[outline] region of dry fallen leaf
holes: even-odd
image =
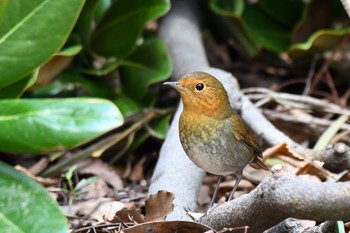
[[[244,226],[240,227],[230,228],[225,228],[221,230],[217,231],[214,231],[212,230],[204,232],[205,233],[247,233],[249,228],[248,226]]]
[[[208,185],[202,185],[200,188],[200,189],[197,201],[200,206],[204,205],[205,204],[209,204],[211,199],[210,194],[209,196],[210,189]]]
[[[108,186],[105,180],[103,179],[97,179],[97,180],[93,182],[82,188],[82,189],[84,192],[80,194],[80,198],[87,200],[90,199],[97,199],[102,198],[108,196],[110,188]]]
[[[130,174],[128,178],[129,179],[133,181],[140,181],[144,179],[144,167],[143,169],[144,163],[145,163],[147,158],[144,155],[132,168]]]
[[[125,204],[121,202],[115,201],[113,199],[109,198],[102,198],[104,199],[92,200],[91,200],[84,202],[79,203],[75,205],[76,210],[78,215],[82,215],[84,216],[89,215],[89,219],[94,219],[98,221],[98,223],[103,223],[114,217],[116,212],[120,211],[121,209],[125,208]]]
[[[140,212],[140,211],[134,208],[130,208],[132,209],[123,209],[115,213],[115,215],[113,219],[111,220],[109,220],[109,222],[114,223],[127,223],[131,222],[135,224],[143,223],[144,221],[143,217]]]
[[[269,158],[273,157],[277,157],[281,160],[295,167],[296,167],[296,175],[304,174],[308,174],[316,176],[322,180],[332,180],[335,175],[327,170],[323,168],[323,162],[317,161],[312,161],[300,155],[291,149],[286,143],[282,143],[282,144],[272,147],[264,151],[263,155]]]
[[[333,176],[333,174],[327,170],[322,167],[323,165],[323,163],[322,162],[314,161],[315,162],[310,162],[305,164],[303,167],[299,167],[296,172],[296,175],[307,174],[308,174],[316,176],[322,180],[331,180]]]
[[[214,230],[209,227],[202,224],[188,221],[160,221],[156,222],[148,222],[141,224],[125,229],[120,232],[125,233],[142,233],[146,232],[159,233],[172,233],[176,232],[187,233],[202,233],[210,230]]]
[[[173,203],[172,203],[175,197],[173,193],[160,190],[162,191],[159,191],[155,194],[149,196],[145,202],[146,213],[145,218],[144,217],[145,222],[152,221],[164,220],[167,214],[169,214],[172,210],[173,212]]]
[[[279,155],[282,155],[290,157],[297,160],[303,161],[305,158],[297,153],[291,149],[287,143],[283,143],[272,147],[271,147],[267,149],[263,152],[263,158],[266,159],[271,157],[275,157]]]
[[[99,159],[87,159],[89,160],[84,160],[78,163],[79,170],[78,170],[80,174],[92,174],[98,176],[99,178],[104,180],[109,184],[116,190],[121,190],[123,187],[123,183],[120,177],[114,169],[113,167],[107,164],[101,160]]]

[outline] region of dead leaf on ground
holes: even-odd
[[[59,179],[45,178],[38,176],[33,175],[28,169],[19,165],[16,165],[15,168],[16,169],[22,172],[31,178],[44,186],[48,186],[55,185],[59,182]]]
[[[323,162],[317,161],[312,161],[300,155],[294,151],[289,147],[287,143],[282,143],[282,144],[272,147],[264,151],[263,156],[269,158],[274,157],[278,157],[282,161],[288,163],[296,168],[296,175],[304,174],[308,174],[316,176],[322,180],[328,180],[332,179],[335,175],[327,170],[323,168]]]
[[[110,189],[104,179],[97,179],[97,180],[93,182],[82,188],[84,192],[79,195],[79,198],[87,200],[90,199],[97,199],[105,197],[110,193]]]
[[[144,221],[144,219],[139,210],[135,209],[136,208],[133,208],[129,209],[123,209],[115,213],[115,215],[113,219],[111,220],[109,220],[109,222],[114,223],[127,223],[131,222],[135,224],[143,223]]]
[[[145,202],[146,215],[145,216],[145,222],[151,221],[155,221],[164,220],[167,214],[168,215],[172,210],[173,212],[173,201],[175,197],[173,193],[160,190],[162,191],[159,191],[155,194],[149,196]]]
[[[123,187],[123,183],[120,177],[114,169],[113,167],[107,164],[101,160],[99,159],[87,159],[89,160],[84,160],[78,163],[79,171],[80,174],[92,174],[98,176],[99,178],[104,180],[109,184],[116,190],[121,190]]]
[[[200,188],[198,197],[197,201],[200,206],[203,206],[205,204],[209,204],[211,199],[210,194],[209,196],[210,188],[208,185],[202,185]]]
[[[146,161],[147,157],[145,156],[144,155],[132,168],[130,174],[128,178],[133,181],[140,181],[144,179],[144,167],[143,169],[144,164]]]
[[[111,219],[115,216],[115,213],[128,206],[128,205],[129,204],[116,201],[110,198],[101,198],[103,199],[91,200],[84,202],[79,202],[75,204],[73,204],[70,209],[68,206],[62,206],[62,209],[65,214],[70,216],[79,215],[83,216],[87,216],[91,219],[95,220],[99,223],[103,223]],[[71,212],[68,211],[71,210]]]
[[[291,149],[287,143],[283,143],[269,148],[264,151],[263,154],[263,158],[266,159],[271,157],[275,157],[279,155],[282,155],[290,157],[297,160],[304,161],[305,158],[297,153]]]
[[[330,172],[322,167],[323,166],[323,162],[316,161],[312,161],[314,162],[306,163],[303,167],[299,167],[296,172],[296,175],[307,174],[313,175],[316,176],[322,180],[332,180],[333,175],[334,174]]]
[[[159,233],[172,233],[176,232],[187,233],[202,233],[210,230],[214,230],[209,227],[202,224],[188,221],[159,221],[157,222],[148,222],[141,224],[122,230],[122,233],[142,233],[146,232]]]
[[[243,226],[241,227],[229,228],[225,228],[219,231],[210,230],[203,233],[247,233],[249,228],[248,226]]]

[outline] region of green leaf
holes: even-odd
[[[85,48],[86,49],[88,49],[88,46],[93,28],[94,24],[94,18],[97,7],[100,2],[100,0],[90,0],[88,1],[87,1],[83,8],[75,27],[74,32],[78,34],[81,42]]]
[[[144,99],[150,85],[167,79],[171,75],[172,69],[172,64],[166,47],[164,43],[158,39],[148,39],[132,53],[123,63],[123,80],[122,78],[123,91],[130,97],[135,100],[139,100],[140,101]]]
[[[61,212],[57,204],[43,187],[28,177],[21,172],[15,170],[8,165],[0,161],[0,225],[1,232],[14,233],[45,233],[50,232],[65,233],[69,233],[65,216]]]
[[[89,94],[92,96],[102,98],[111,98],[115,96],[113,88],[108,81],[107,82],[108,77],[86,77],[78,73],[66,71],[61,74],[60,79],[60,80],[68,85],[74,83],[76,86],[79,85]]]
[[[12,84],[1,89],[0,90],[0,99],[17,98],[21,96],[27,88],[28,88],[34,84],[37,79],[39,69],[35,69],[33,73],[22,79]]]
[[[298,60],[309,57],[309,56],[318,52],[322,52],[328,49],[334,48],[338,44],[350,33],[350,29],[346,28],[340,29],[323,29],[319,30],[312,34],[310,38],[305,42],[292,45],[288,50],[288,56],[294,60]]]
[[[303,3],[299,1],[289,0],[282,1],[266,0],[261,0],[253,4],[247,4],[242,1],[230,0],[211,0],[210,5],[212,10],[219,14],[231,17],[236,27],[235,32],[239,32],[239,34],[235,35],[243,46],[250,51],[254,51],[251,45],[245,41],[248,40],[252,41],[266,49],[277,52],[283,52],[289,48],[291,41],[291,32],[297,23],[301,16],[303,7]]]
[[[73,167],[72,165],[64,175],[65,179],[67,180],[71,180],[73,176],[73,172],[77,169],[77,165],[73,165]]]
[[[109,57],[115,56],[116,57],[124,57],[131,53],[136,44],[136,42],[140,35],[145,25],[148,21],[153,20],[165,14],[170,8],[170,0],[132,0],[134,1],[126,0],[115,0],[97,27],[92,36],[92,41],[91,46],[94,51],[101,55]]]
[[[3,10],[3,14],[0,18],[0,49],[1,53],[0,60],[0,88],[10,85],[29,75],[33,70],[45,62],[63,46],[75,23],[84,4],[84,0],[32,0],[30,1],[7,1]]]
[[[75,45],[67,47],[55,54],[57,56],[72,56],[76,55],[82,50],[82,46],[80,45]]]
[[[210,0],[209,5],[212,10],[218,14],[225,16],[236,17],[240,17],[242,14],[244,10],[245,4],[244,0],[230,0],[232,1],[224,0]]]
[[[143,105],[142,103],[137,102],[134,100],[125,95],[119,95],[114,101],[120,110],[124,117],[129,116],[144,109],[148,107],[147,105]]]
[[[102,68],[94,69],[80,69],[79,71],[85,74],[95,75],[96,76],[104,76],[110,73],[115,70],[123,64],[123,60],[119,59],[109,59],[106,64],[101,67]]]
[[[245,6],[245,0],[233,0],[229,1],[225,0],[211,0],[209,3],[210,8],[216,13],[220,15],[228,17],[229,18],[221,17],[212,17],[212,23],[214,24],[213,30],[217,36],[223,36],[227,40],[230,38],[235,37],[249,57],[253,57],[257,55],[259,51],[253,39],[249,35],[246,29],[242,20],[242,16]],[[221,25],[218,27],[214,25],[216,25]]]
[[[38,153],[69,148],[88,141],[110,130],[119,126],[123,123],[123,118],[117,107],[112,102],[102,99],[80,98],[70,99],[28,99],[6,100],[0,101],[0,151],[15,153]]]
[[[114,0],[99,0],[99,5],[98,3],[95,15],[95,19],[98,24],[100,22],[107,11],[112,4],[112,1]]]
[[[49,85],[36,88],[30,93],[29,97],[33,98],[40,97],[69,97],[76,96],[78,91],[80,96],[92,96],[100,98],[104,98],[109,99],[114,97],[115,95],[113,88],[108,82],[108,77],[87,77],[75,72],[67,70],[68,71],[64,71],[59,75],[57,80],[49,84]]]
[[[320,150],[325,149],[332,139],[336,134],[339,130],[342,125],[349,119],[349,116],[345,115],[341,115],[338,119],[334,121],[320,137],[316,143],[313,149],[316,150]]]
[[[60,98],[64,97],[68,97],[75,96],[76,92],[76,85],[73,83],[64,83],[58,80],[46,86],[38,87],[33,90],[29,95],[28,93],[28,97],[33,98],[41,98],[45,97],[56,98],[60,97]]]
[[[96,179],[97,181],[99,177],[98,176],[95,176],[91,177],[87,178],[89,179],[84,179],[80,180],[76,186],[75,186],[74,190],[77,191],[78,191],[88,185],[96,181]]]
[[[251,38],[260,45],[265,48],[275,52],[282,52],[287,50],[291,43],[291,32],[301,16],[303,6],[300,2],[294,1],[283,1],[283,2],[267,0],[262,0],[257,3],[245,8],[242,19]],[[278,12],[279,18],[275,15],[278,8]]]
[[[169,127],[169,122],[171,118],[172,115],[171,114],[167,114],[167,115],[157,118],[151,121],[148,128],[147,128],[149,133],[153,136],[160,139],[164,139],[168,131]]]
[[[55,54],[50,60],[40,67],[39,73],[35,84],[33,88],[31,89],[35,89],[38,87],[45,87],[50,84],[51,84],[58,74],[59,74],[70,65],[73,59],[73,56],[77,54],[81,51],[82,47],[81,45],[72,45],[74,46],[67,47],[65,48],[61,51]]]

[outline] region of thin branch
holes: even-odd
[[[306,115],[299,116],[291,115],[290,113],[286,112],[287,113],[274,111],[272,110],[264,109],[263,112],[269,119],[276,120],[293,124],[302,124],[306,126],[306,127],[313,128],[317,133],[321,133],[321,131],[323,131],[333,123],[333,121],[321,118],[311,116],[304,116]],[[348,124],[343,124],[340,128],[340,129],[345,130],[350,130],[350,125]]]

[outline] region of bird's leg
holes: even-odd
[[[229,201],[233,199],[233,196],[238,187],[239,184],[242,178],[242,175],[237,175],[236,181],[233,188],[231,192],[228,200],[226,201]]]
[[[218,178],[217,183],[215,187],[214,193],[209,206],[209,209],[213,207],[216,197],[216,196],[218,189],[223,177],[223,175],[220,175]]]

